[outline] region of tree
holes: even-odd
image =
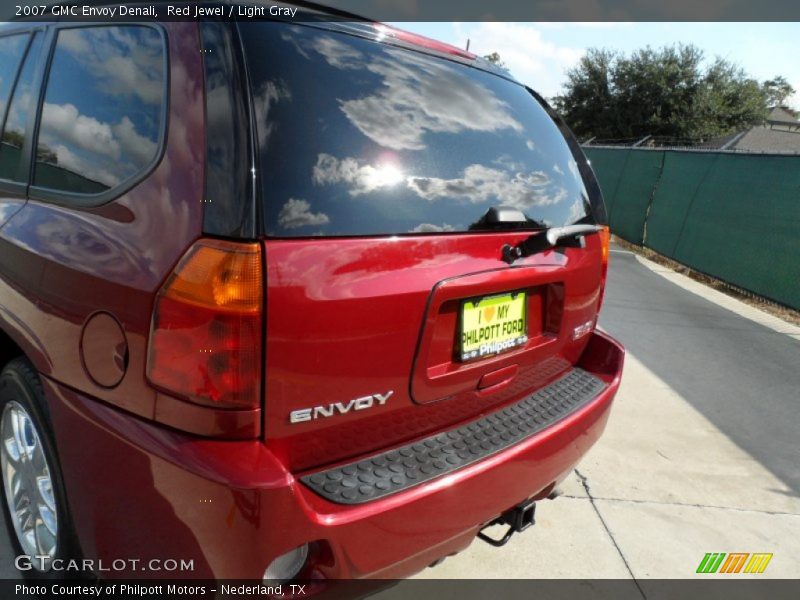
[[[767,97],[767,102],[769,107],[785,106],[786,99],[794,94],[796,91],[783,76],[777,76],[772,79],[764,82],[762,87]]]
[[[709,137],[742,130],[752,125],[762,123],[768,112],[767,96],[757,81],[747,77],[742,69],[718,57],[708,68],[696,102],[697,109],[696,114],[697,124],[693,133],[693,137]]]
[[[719,58],[705,68],[702,51],[694,45],[679,45],[656,49],[646,47],[626,56],[609,50],[591,49],[568,73],[564,93],[555,99],[556,107],[579,138],[593,136],[603,139],[635,139],[650,135],[677,138],[706,138],[729,133],[763,121],[766,116],[767,97],[762,87],[734,64]]]
[[[562,114],[577,135],[590,135],[607,138],[617,136],[618,125],[612,96],[611,72],[616,56],[614,52],[601,49],[590,49],[577,66],[568,73],[567,95],[554,98],[555,106]]]
[[[7,144],[18,148],[22,148],[24,141],[24,136],[21,132],[13,130],[8,130],[3,133],[2,142]]]
[[[506,65],[497,52],[491,52],[493,53],[483,56],[484,59],[498,67],[505,70],[508,70]]]

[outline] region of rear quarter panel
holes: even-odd
[[[164,23],[169,49],[169,102],[165,153],[153,172],[133,189],[97,208],[69,208],[30,199],[0,230],[0,326],[16,341],[41,373],[73,388],[143,416],[152,417],[156,393],[144,379],[147,340],[153,297],[156,290],[189,244],[201,234],[204,150],[202,69],[196,24],[190,23]],[[79,350],[82,329],[89,316],[103,310],[116,317],[127,337],[129,357],[126,375],[114,389],[103,388],[91,381],[83,367]]]

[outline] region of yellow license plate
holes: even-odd
[[[513,292],[509,293],[467,300],[462,302],[460,324],[461,343],[460,354],[462,361],[478,359],[514,349],[526,343],[528,339],[527,335],[526,292]]]

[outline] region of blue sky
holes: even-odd
[[[796,90],[800,91],[800,23],[506,23],[502,22],[466,23],[392,23],[392,25],[462,47],[470,40],[470,50],[482,55],[497,51],[515,76],[547,97],[558,94],[565,79],[565,71],[579,60],[588,47],[603,47],[628,52],[649,45],[656,47],[680,43],[692,43],[701,48],[708,59],[720,56],[738,64],[751,76],[761,81],[780,75],[785,76]],[[800,110],[800,92],[788,102]]]

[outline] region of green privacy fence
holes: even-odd
[[[584,147],[604,191],[612,231],[625,240],[648,247],[696,270],[796,309],[800,309],[800,156],[619,148]]]

